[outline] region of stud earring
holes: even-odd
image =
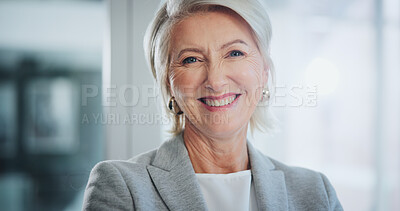
[[[261,101],[264,102],[268,101],[270,98],[270,93],[268,89],[269,88],[263,88],[262,93],[262,97]]]

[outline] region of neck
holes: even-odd
[[[243,128],[237,133],[228,137],[211,137],[208,135],[202,133],[190,124],[186,125],[183,136],[186,147],[195,172],[198,173],[204,173],[223,174],[236,172],[250,169],[248,155],[246,138],[247,128]]]

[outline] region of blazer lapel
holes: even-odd
[[[282,171],[276,170],[274,164],[265,156],[254,148],[250,142],[248,142],[248,150],[251,164],[251,168],[254,182],[254,184],[257,200],[258,209],[263,211],[266,210],[288,210],[288,205],[286,187],[284,175]]]
[[[151,166],[147,166],[148,171],[152,179],[157,190],[167,206],[171,210],[207,210],[206,204],[197,181],[195,174],[181,135],[165,143],[160,147]]]

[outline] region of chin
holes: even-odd
[[[240,132],[241,129],[246,128],[247,130],[247,125],[230,122],[227,123],[213,124],[208,125],[206,128],[206,134],[207,132],[210,136],[217,137],[228,137]]]

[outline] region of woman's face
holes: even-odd
[[[267,67],[258,49],[248,24],[239,15],[225,12],[210,12],[196,14],[185,19],[174,26],[171,36],[170,55],[171,59],[169,77],[170,90],[184,114],[186,119],[186,128],[191,127],[196,130],[213,137],[232,135],[240,131],[246,130],[251,116],[262,95],[262,89],[267,81]]]

